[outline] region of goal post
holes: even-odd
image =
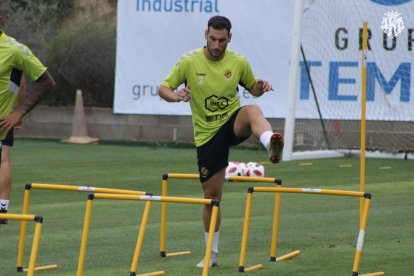
[[[361,154],[361,117],[362,97],[361,90],[362,82],[362,22],[368,22],[366,73],[366,146],[366,157],[389,157],[410,159],[414,158],[414,107],[413,86],[414,80],[412,54],[414,47],[414,19],[408,15],[414,12],[414,2],[408,1],[401,4],[384,5],[377,1],[343,1],[339,0],[325,1],[320,0],[306,1],[296,1],[296,7],[289,76],[288,106],[285,121],[285,147],[282,160],[338,157]]]

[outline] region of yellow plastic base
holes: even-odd
[[[301,251],[298,250],[294,251],[285,255],[281,256],[277,258],[276,257],[276,261],[281,261],[285,260],[290,259],[299,255],[301,253],[299,252]]]
[[[153,272],[142,274],[136,275],[139,276],[149,276],[164,275],[165,273],[165,271],[155,271],[157,272]]]
[[[251,266],[247,268],[244,269],[244,272],[249,272],[261,269],[263,269],[263,265],[261,264],[256,264],[258,265]]]
[[[50,265],[35,267],[35,269],[33,270],[38,271],[46,270],[57,269],[58,267],[58,265],[57,264],[53,264],[51,265]],[[22,270],[24,271],[22,272],[26,272],[29,270],[26,268]]]
[[[167,257],[179,256],[182,255],[191,254],[191,251],[182,251],[184,252],[179,252],[167,253],[166,256]]]

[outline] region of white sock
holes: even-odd
[[[219,235],[219,231],[218,231],[214,233],[214,237],[213,241],[212,252],[217,253],[218,253],[218,249]],[[210,233],[206,232],[205,233],[205,241],[207,246],[208,238],[208,234]]]
[[[8,210],[9,200],[0,199],[0,211],[6,211]]]
[[[267,131],[263,132],[260,136],[260,140],[263,145],[267,151],[268,149],[269,151],[270,139],[273,134],[274,133],[270,131]]]

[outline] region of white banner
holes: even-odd
[[[131,0],[118,0],[118,9],[116,71],[114,108],[114,113],[131,114],[160,114],[191,115],[188,103],[168,103],[160,99],[157,94],[158,88],[173,66],[182,54],[205,45],[204,33],[209,18],[218,14],[228,17],[232,23],[232,40],[227,48],[235,50],[247,58],[257,78],[265,79],[272,83],[275,91],[270,92],[259,98],[254,98],[240,87],[241,104],[255,103],[261,106],[266,117],[284,117],[286,112],[289,64],[293,19],[294,1],[288,0]]]
[[[414,70],[413,66],[414,58],[414,0],[367,0],[355,1],[333,0],[306,1],[303,20],[302,43],[308,66],[311,73],[312,83],[307,78],[305,63],[301,62],[299,79],[300,85],[299,98],[297,106],[297,118],[319,118],[315,100],[312,90],[312,84],[316,93],[322,117],[326,119],[361,119],[361,64],[362,56],[360,48],[362,33],[361,29],[364,21],[368,23],[370,49],[367,53],[367,100],[366,112],[368,120],[386,120],[407,121],[414,120],[414,107],[413,82]],[[384,31],[391,35],[395,37],[389,37]]]

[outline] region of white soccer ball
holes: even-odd
[[[248,168],[253,167],[258,163],[254,162],[249,162],[247,163],[246,164],[247,169]]]
[[[240,175],[244,176],[247,176],[247,168],[248,170],[246,163],[242,162],[240,162],[239,164],[238,162],[240,169],[241,167],[241,172],[242,174]]]
[[[247,165],[247,176],[254,177],[264,177],[265,175],[265,170],[264,166],[260,163],[254,162],[249,162]]]
[[[225,173],[225,177],[237,176],[241,176],[243,172],[242,173],[242,168],[240,167],[238,162],[236,162],[230,161],[228,166],[226,168]]]

